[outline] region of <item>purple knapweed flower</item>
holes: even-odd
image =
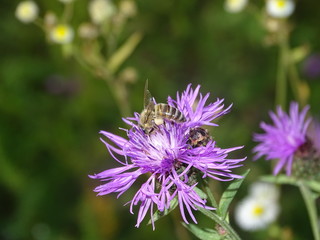
[[[311,122],[307,132],[307,136],[308,136],[312,144],[312,146],[319,158],[320,156],[320,122],[314,118],[312,118],[312,122]]]
[[[261,134],[254,134],[254,141],[260,142],[253,150],[256,154],[255,159],[265,156],[265,160],[279,159],[272,174],[277,175],[283,167],[285,167],[287,175],[291,175],[292,162],[293,162],[295,153],[299,150],[299,148],[305,144],[308,140],[306,134],[308,126],[311,120],[311,118],[305,119],[310,106],[306,106],[300,113],[299,110],[298,103],[292,102],[290,105],[289,115],[284,112],[280,106],[277,107],[277,113],[269,112],[270,116],[273,121],[273,125],[270,125],[263,122],[259,126],[266,132]]]
[[[197,222],[192,212],[198,208],[214,209],[206,205],[206,199],[198,195],[195,189],[198,183],[197,177],[209,177],[221,181],[226,181],[242,177],[232,173],[232,169],[242,166],[243,159],[228,159],[228,153],[241,148],[237,147],[223,149],[216,146],[216,142],[211,139],[207,141],[205,145],[193,148],[188,142],[190,135],[190,129],[207,125],[213,125],[212,120],[227,113],[231,107],[224,109],[223,100],[218,100],[213,103],[206,105],[209,94],[202,96],[199,92],[200,86],[193,90],[190,84],[181,95],[177,94],[177,100],[168,97],[168,104],[176,108],[184,114],[186,121],[182,123],[166,120],[148,135],[139,125],[139,114],[135,112],[135,117],[123,119],[132,129],[123,129],[127,134],[127,139],[121,137],[105,131],[101,131],[107,140],[101,139],[106,146],[113,158],[124,166],[108,170],[89,177],[99,179],[105,183],[94,190],[100,195],[112,193],[118,193],[118,197],[130,188],[140,176],[144,175],[146,180],[140,187],[130,202],[130,211],[133,215],[133,207],[139,204],[139,209],[136,227],[138,227],[149,211],[154,230],[154,221],[153,217],[156,210],[162,212],[170,208],[170,201],[177,198],[181,214],[184,222],[188,223],[186,212],[196,224]],[[122,156],[123,160],[119,160],[118,156]]]

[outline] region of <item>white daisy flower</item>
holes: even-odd
[[[268,202],[266,201],[262,201],[253,197],[247,197],[239,203],[235,210],[235,219],[237,223],[243,230],[252,231],[264,229],[271,223],[275,221],[278,215],[279,211],[279,207],[277,203],[272,201]]]
[[[31,1],[23,1],[18,4],[18,5],[15,12],[15,16],[22,22],[27,23],[33,22],[38,16],[39,9],[35,2]]]
[[[273,184],[264,182],[256,182],[251,185],[249,191],[249,195],[254,198],[263,201],[269,201],[267,202],[274,201],[278,201],[280,193],[279,194],[279,190],[277,186]]]
[[[267,0],[266,9],[267,13],[272,17],[277,18],[285,18],[290,16],[293,12],[295,8],[295,4],[293,0]]]
[[[49,34],[50,34],[50,39],[54,42],[60,44],[65,44],[69,43],[73,40],[74,36],[74,32],[72,28],[68,25],[64,24],[59,24],[52,28]]]
[[[115,14],[116,10],[115,6],[111,1],[107,0],[94,0],[89,3],[89,14],[94,24],[100,24],[107,20]]]
[[[248,0],[225,0],[224,7],[227,12],[233,13],[237,13],[243,10],[247,4]]]

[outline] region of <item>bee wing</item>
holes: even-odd
[[[148,79],[145,84],[144,95],[144,109],[153,109],[154,103],[153,98],[149,90],[148,89]]]

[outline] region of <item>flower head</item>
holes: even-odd
[[[266,9],[267,13],[272,17],[277,18],[286,18],[290,16],[293,12],[295,8],[295,4],[293,0],[267,0]]]
[[[109,0],[92,0],[89,4],[89,14],[94,24],[101,24],[107,20],[112,16],[115,14],[116,10],[115,5]]]
[[[315,150],[319,158],[320,156],[320,122],[317,120],[313,118],[308,130],[307,133],[308,136],[313,145],[314,150]]]
[[[224,7],[227,12],[233,13],[237,13],[242,11],[246,6],[248,1],[246,0],[225,0]]]
[[[70,43],[73,39],[74,35],[74,31],[73,30],[69,25],[63,24],[58,24],[51,29],[50,33],[50,37],[53,42],[60,44],[65,44]]]
[[[116,160],[123,166],[114,169],[110,169],[89,177],[103,180],[104,184],[95,189],[99,196],[115,192],[120,196],[132,186],[140,176],[144,175],[148,178],[140,187],[130,202],[130,212],[133,213],[133,206],[140,205],[136,226],[138,227],[149,210],[152,224],[154,229],[154,222],[153,215],[155,210],[162,212],[170,207],[171,200],[177,198],[180,208],[180,212],[184,221],[188,224],[187,213],[195,223],[196,221],[193,212],[198,207],[214,209],[206,205],[206,200],[197,194],[195,187],[197,186],[199,177],[209,177],[223,182],[242,177],[232,173],[232,169],[241,166],[244,159],[229,159],[227,154],[242,147],[222,149],[216,146],[216,142],[211,139],[199,147],[193,147],[189,144],[190,130],[205,125],[216,125],[210,122],[216,118],[227,113],[229,108],[223,109],[222,100],[206,105],[209,94],[202,96],[199,92],[200,86],[193,90],[190,84],[181,95],[177,94],[177,100],[168,97],[168,104],[182,112],[186,118],[186,122],[180,123],[165,119],[163,124],[159,125],[150,133],[146,133],[139,125],[140,116],[137,112],[133,118],[128,118],[123,120],[132,127],[126,131],[128,139],[121,137],[105,131],[100,131],[107,140],[101,139],[104,143],[112,156]],[[120,160],[117,156],[122,156],[124,160]]]
[[[270,183],[264,182],[254,182],[250,187],[249,191],[249,195],[253,197],[262,201],[266,201],[270,202],[273,201],[277,201],[279,197],[279,191],[276,185]]]
[[[239,226],[243,229],[249,231],[253,231],[263,229],[267,227],[271,223],[276,220],[279,212],[279,206],[277,202],[273,201],[263,201],[254,197],[249,196],[241,201],[235,210],[235,219]]]
[[[15,16],[21,21],[25,23],[29,23],[34,21],[38,16],[38,11],[39,11],[38,7],[34,1],[23,1],[18,4],[18,5],[15,12]]]
[[[291,175],[291,168],[295,153],[299,150],[299,147],[303,146],[307,141],[306,132],[311,119],[305,119],[309,107],[307,106],[299,113],[298,103],[292,102],[290,106],[290,112],[288,116],[279,106],[277,109],[277,114],[270,112],[270,116],[273,121],[273,125],[270,125],[263,122],[259,126],[266,132],[262,134],[254,134],[254,140],[260,143],[254,148],[254,152],[256,152],[256,159],[264,155],[267,160],[278,159],[278,162],[274,169],[274,175],[278,174],[281,169],[285,166],[287,175]]]
[[[249,191],[249,195],[238,204],[235,210],[235,219],[238,224],[241,228],[245,230],[252,231],[266,228],[267,226],[275,220],[278,215],[279,211],[278,198],[279,200],[279,191],[277,187],[273,184],[264,182],[254,182],[250,187]]]

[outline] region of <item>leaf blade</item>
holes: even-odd
[[[228,187],[224,192],[221,197],[219,204],[218,212],[222,219],[226,219],[228,211],[229,206],[231,203],[241,185],[246,177],[250,171],[250,169],[248,169],[242,176],[244,177],[240,179],[237,179],[231,183]]]
[[[190,224],[182,223],[182,225],[186,228],[198,238],[201,240],[217,240],[222,239],[221,237],[216,230],[205,228],[201,228],[194,224]]]

